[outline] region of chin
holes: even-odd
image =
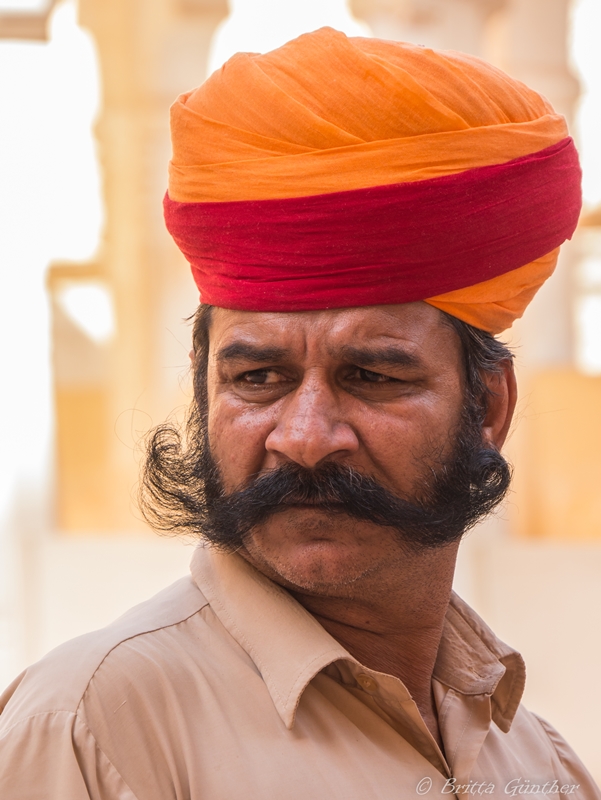
[[[270,573],[270,577],[289,588],[296,588],[319,593],[339,587],[349,586],[376,569],[378,565],[390,562],[392,541],[383,528],[351,519],[344,515],[327,515],[322,512],[295,509],[272,517],[268,523],[252,532],[246,540],[246,549],[254,564]]]

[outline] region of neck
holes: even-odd
[[[291,593],[350,654],[366,667],[399,678],[407,688],[434,738],[441,744],[431,686],[432,678],[451,592],[457,544],[443,549],[410,555],[378,572],[336,592],[326,594],[292,589]]]

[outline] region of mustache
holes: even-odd
[[[459,429],[451,439],[451,455],[443,458],[436,443],[413,457],[422,461],[423,477],[416,497],[399,497],[373,478],[339,462],[328,462],[314,469],[306,469],[293,462],[256,475],[237,491],[226,493],[218,465],[213,456],[208,438],[206,407],[194,405],[184,434],[172,425],[166,424],[155,429],[149,443],[140,495],[141,507],[145,517],[156,529],[171,533],[187,532],[227,551],[238,550],[252,529],[269,518],[295,506],[313,505],[325,515],[353,518],[394,529],[401,544],[416,551],[445,546],[456,541],[495,508],[507,493],[511,480],[511,467],[498,450],[482,443],[481,407],[473,401],[466,401]]]
[[[314,469],[308,469],[296,464],[286,464],[257,476],[243,488],[230,494],[224,494],[214,466],[213,479],[207,482],[205,532],[211,540],[226,547],[238,546],[254,527],[294,506],[313,506],[328,515],[345,515],[352,518],[395,529],[404,543],[432,547],[447,544],[459,538],[481,515],[484,506],[497,504],[501,487],[490,485],[497,483],[498,461],[500,457],[496,451],[488,451],[490,455],[484,468],[488,475],[481,475],[480,490],[473,485],[473,465],[465,464],[465,454],[449,473],[445,468],[440,476],[434,476],[427,500],[408,500],[395,495],[375,479],[347,465],[331,462]]]

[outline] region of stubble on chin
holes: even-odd
[[[285,588],[323,596],[348,597],[363,581],[373,579],[380,570],[407,561],[408,549],[398,540],[398,532],[352,519],[343,515],[336,515],[334,519],[312,513],[310,515],[299,512],[297,516],[276,515],[254,529],[245,537],[243,547],[237,552],[264,575]]]

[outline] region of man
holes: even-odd
[[[195,531],[203,540],[192,561],[192,574],[105,629],[65,644],[25,672],[3,696],[0,793],[3,800],[108,798],[115,800],[302,798],[402,798],[428,794],[601,797],[581,763],[553,728],[520,706],[525,670],[520,655],[499,640],[450,589],[460,536],[499,503],[509,486],[509,467],[500,453],[517,399],[510,352],[492,336],[517,318],[555,265],[558,247],[575,229],[580,205],[578,161],[562,120],[539,95],[475,58],[396,43],[355,39],[325,28],[264,56],[239,54],[197,90],[179,98],[173,109],[174,154],[165,206],[167,225],[191,264],[203,301],[195,319],[193,359],[195,395],[185,435],[165,425],[151,436],[142,494],[146,514],[159,529]]]

